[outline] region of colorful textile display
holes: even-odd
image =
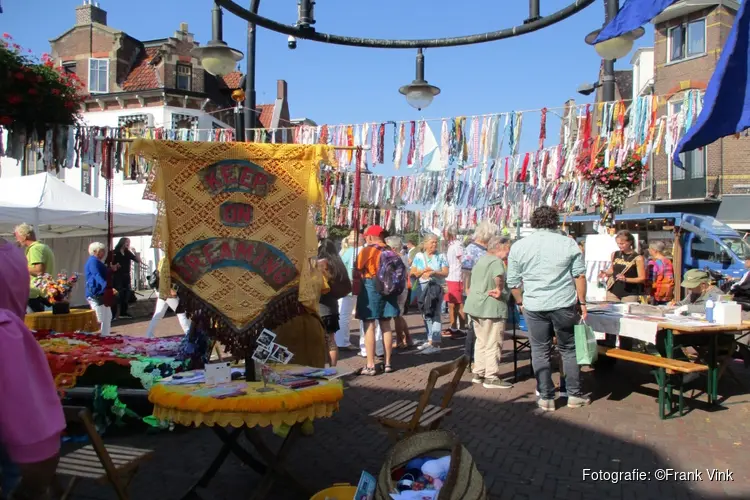
[[[242,143],[196,143],[139,140],[132,143],[132,151],[154,161],[155,165],[143,196],[159,203],[152,245],[163,250],[170,265],[170,274],[160,278],[160,287],[165,296],[174,281],[178,284],[178,293],[190,316],[210,319],[212,333],[233,355],[242,356],[251,353],[255,339],[262,328],[272,328],[300,314],[302,303],[316,301],[319,292],[314,285],[309,261],[318,254],[314,218],[321,203],[320,162],[333,162],[328,146]]]
[[[102,337],[97,335],[77,333],[55,333],[47,331],[35,332],[35,337],[45,352],[58,390],[62,391],[76,386],[77,378],[83,375],[91,365],[103,366],[107,362],[130,368],[131,375],[140,380],[146,390],[157,380],[184,368],[184,363],[178,355],[182,336],[157,339],[152,339],[117,336]]]

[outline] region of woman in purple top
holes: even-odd
[[[54,476],[59,456],[60,435],[66,426],[61,405],[44,352],[23,321],[29,294],[29,273],[26,259],[22,251],[0,237],[0,466],[3,478],[1,495],[13,494],[15,498],[45,498]]]

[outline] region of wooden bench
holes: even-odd
[[[683,415],[684,405],[684,392],[682,375],[694,373],[707,372],[708,366],[700,364],[653,355],[604,346],[598,346],[598,354],[613,358],[654,367],[652,371],[659,387],[659,415],[662,420],[674,414],[673,396],[673,387],[672,378],[676,375],[679,381],[679,397],[678,408],[679,416]],[[670,413],[665,412],[667,406]]]

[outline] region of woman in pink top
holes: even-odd
[[[13,494],[16,499],[32,499],[45,498],[56,469],[60,445],[60,435],[66,426],[61,405],[44,352],[23,322],[29,293],[28,282],[29,278],[26,260],[22,251],[0,237],[0,450],[20,468],[21,480]]]

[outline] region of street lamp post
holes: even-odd
[[[615,92],[614,59],[603,59],[603,71],[601,83],[603,101],[608,102],[612,102],[616,100]],[[605,25],[609,23],[617,14],[619,10],[619,0],[605,0]]]
[[[256,93],[255,84],[256,62],[256,25],[253,21],[248,21],[247,34],[247,68],[244,83],[245,96],[244,109],[244,128],[252,130],[257,128]],[[260,0],[251,0],[250,12],[257,14],[259,7]]]
[[[592,45],[603,60],[602,77],[598,85],[602,87],[602,100],[605,102],[612,102],[616,99],[615,90],[614,61],[627,55],[632,49],[635,40],[643,36],[645,30],[641,27],[619,36],[599,43],[594,43],[601,30],[601,29],[588,34],[585,38],[586,43]],[[619,0],[604,0],[605,4],[605,26],[616,17],[619,11]],[[586,87],[582,93],[587,96],[590,91]]]
[[[422,48],[418,48],[416,63],[416,77],[414,81],[408,85],[402,86],[398,91],[405,96],[410,105],[420,111],[428,106],[433,101],[434,97],[440,93],[440,88],[429,84],[424,78],[424,57]]]

